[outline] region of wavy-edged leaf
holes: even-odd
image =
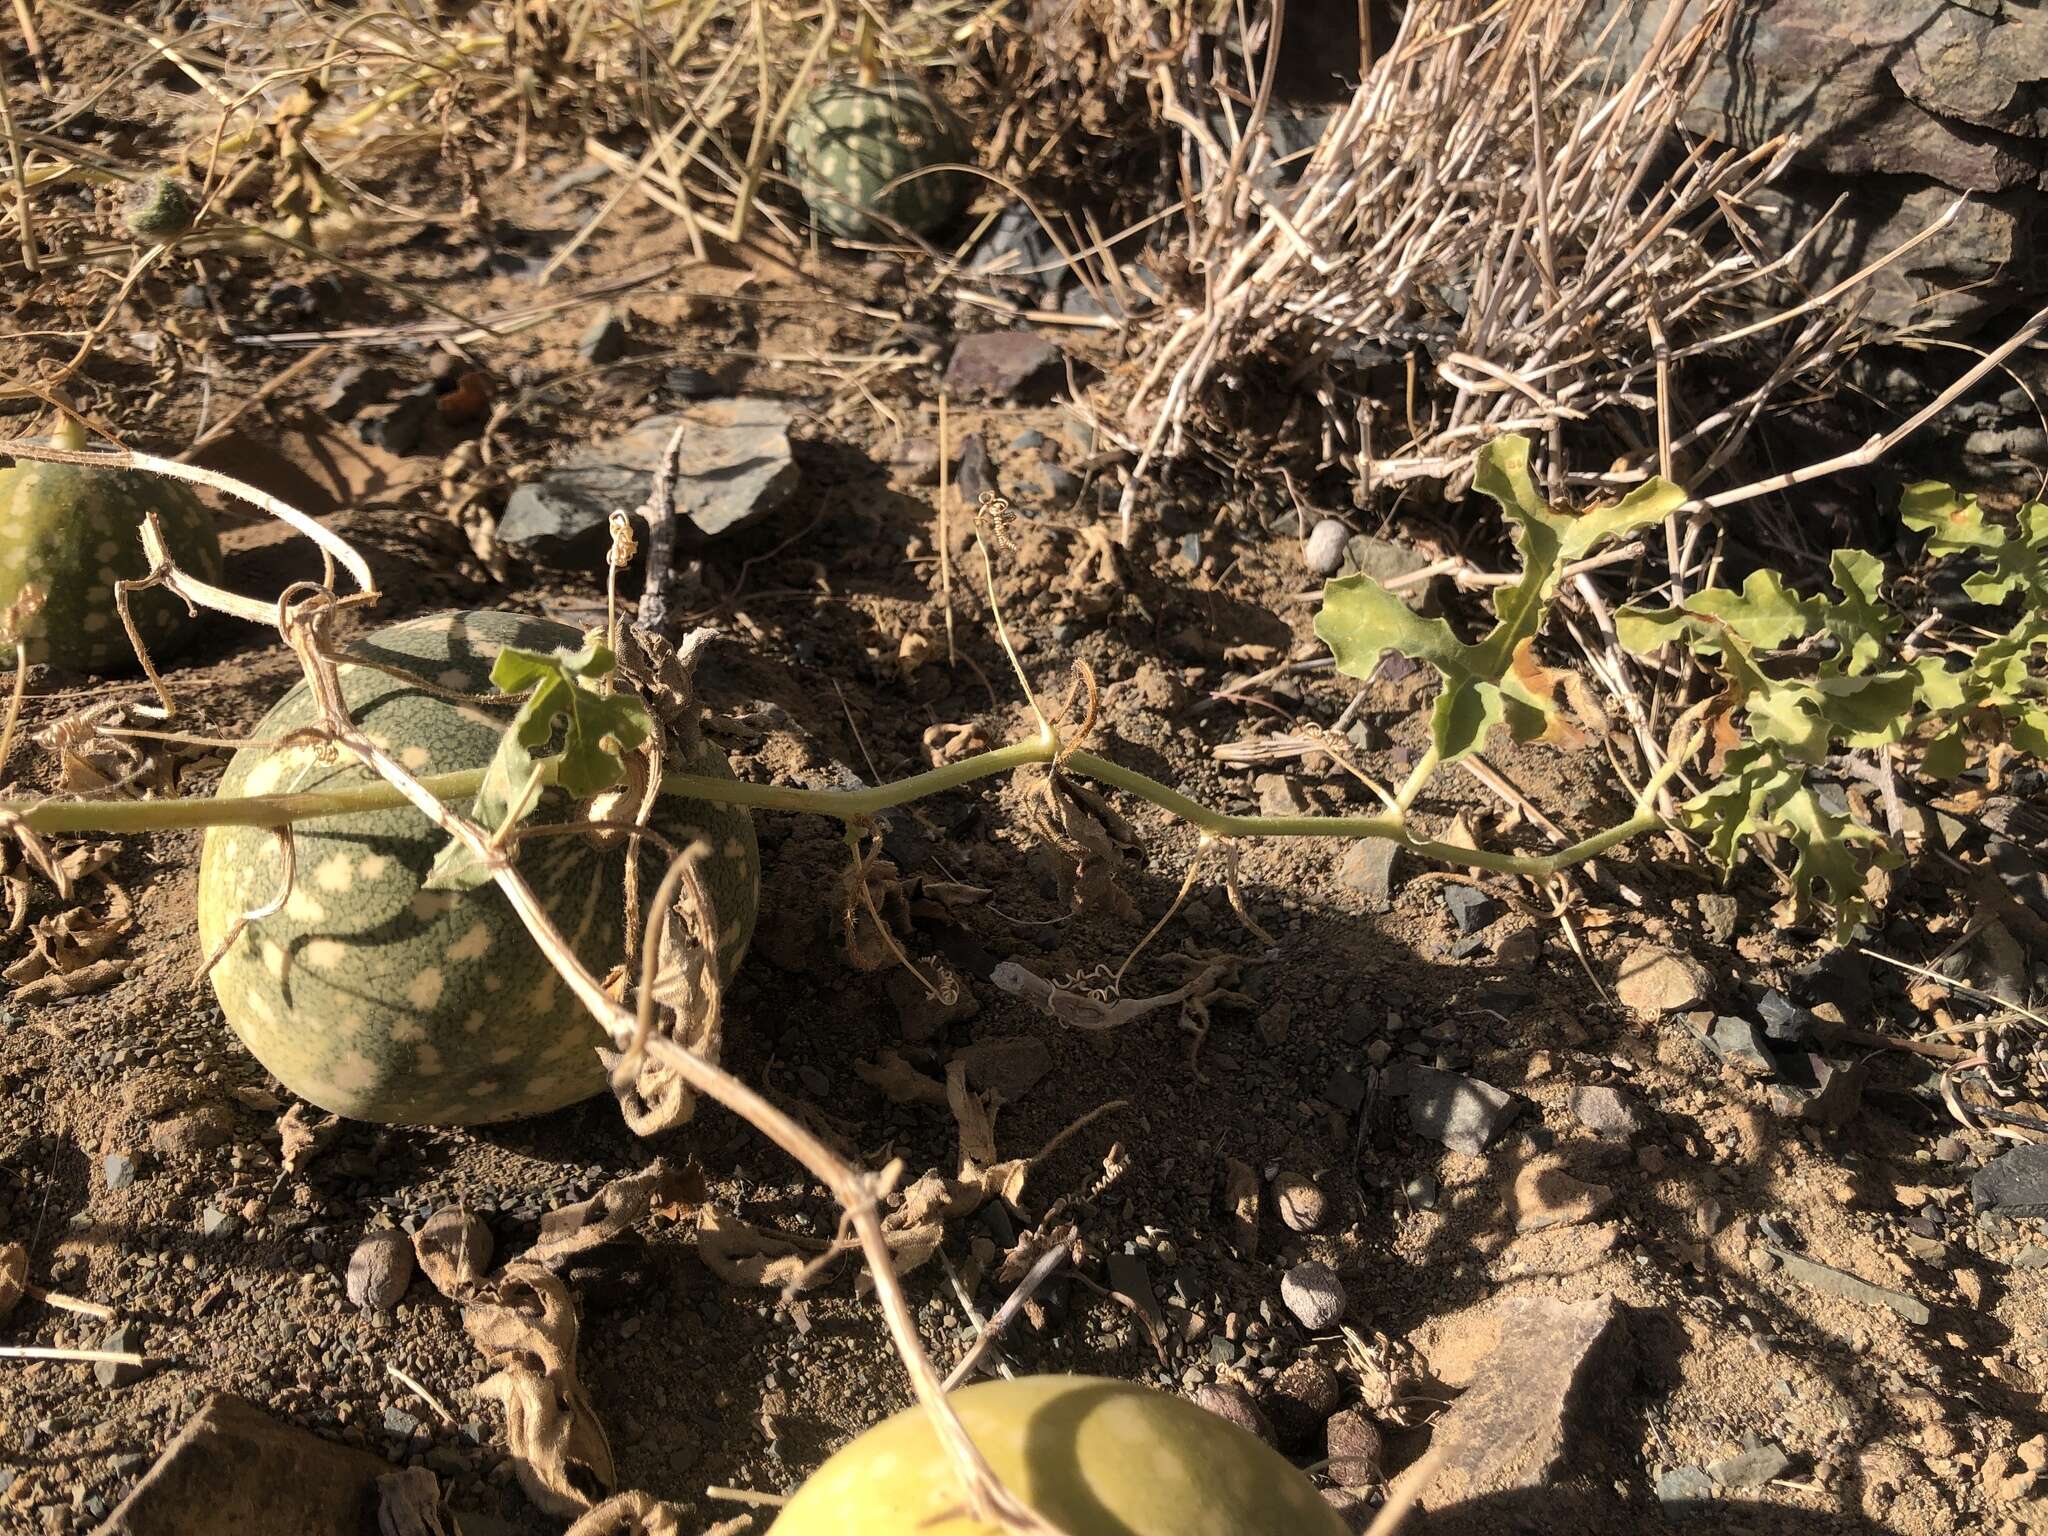
[[[1883,656],[1897,627],[1897,617],[1881,597],[1885,573],[1882,561],[1866,551],[1840,548],[1831,554],[1831,571],[1840,599],[1820,604],[1822,622],[1839,647],[1829,666],[1853,675],[1867,670]]]
[[[1685,611],[1717,619],[1754,649],[1776,650],[1811,633],[1821,618],[1820,605],[1786,588],[1777,572],[1764,567],[1750,573],[1739,593],[1713,587],[1688,596],[1682,605]]]
[[[1519,581],[1495,594],[1496,623],[1477,643],[1462,643],[1442,619],[1422,618],[1368,576],[1356,575],[1327,583],[1315,627],[1345,674],[1366,680],[1388,649],[1433,666],[1443,683],[1432,717],[1433,745],[1446,764],[1480,748],[1495,725],[1505,724],[1518,741],[1575,742],[1577,734],[1557,713],[1561,676],[1537,661],[1531,645],[1565,566],[1614,538],[1662,520],[1684,502],[1684,492],[1662,480],[1649,481],[1615,505],[1576,515],[1547,506],[1528,471],[1529,442],[1510,434],[1487,445],[1477,456],[1473,488],[1496,501],[1512,524],[1523,567]]]
[[[555,781],[573,796],[589,797],[619,781],[623,755],[645,742],[652,726],[644,705],[631,694],[606,694],[588,684],[611,674],[616,657],[595,640],[578,651],[561,650],[545,655],[505,646],[494,660],[490,678],[500,693],[526,695],[499,741],[469,814],[500,840],[532,813],[540,800],[542,773],[531,754],[561,731],[564,739]],[[422,885],[428,889],[474,889],[490,879],[489,867],[458,840],[443,846]]]
[[[1846,943],[1856,926],[1871,915],[1863,886],[1870,867],[1895,867],[1900,859],[1880,833],[1853,818],[1828,812],[1809,787],[1802,784],[1777,805],[1772,829],[1792,844],[1797,854],[1790,878],[1793,886],[1792,918],[1797,921],[1814,904],[1817,886],[1827,887],[1827,905],[1833,913],[1835,943]]]

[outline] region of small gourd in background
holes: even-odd
[[[140,470],[26,461],[0,471],[0,610],[12,604],[25,586],[41,588],[45,599],[23,634],[30,662],[82,673],[133,667],[135,654],[115,606],[114,581],[142,579],[149,567],[140,532],[148,512],[155,511],[169,554],[180,569],[204,581],[218,581],[222,555],[212,515],[183,483]],[[153,658],[161,659],[187,640],[197,623],[181,599],[160,586],[129,595],[130,611]],[[84,431],[68,414],[56,433],[59,445],[75,451],[85,448]]]
[[[871,23],[862,18],[861,65],[857,76],[825,82],[812,90],[795,111],[785,136],[785,159],[792,180],[806,200],[815,226],[842,239],[899,241],[904,233],[931,235],[960,213],[972,193],[971,177],[956,170],[897,179],[932,166],[963,163],[971,156],[966,134],[947,108],[907,75],[882,73],[876,62]]]

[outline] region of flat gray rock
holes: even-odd
[[[2018,1217],[2048,1215],[2048,1145],[2020,1145],[2004,1153],[1976,1173],[1970,1181],[1971,1201],[1977,1210]]]
[[[1439,1069],[1411,1065],[1394,1074],[1390,1091],[1407,1096],[1409,1125],[1415,1133],[1437,1141],[1452,1150],[1474,1156],[1487,1149],[1520,1114],[1526,1102],[1490,1084]]]
[[[594,558],[608,546],[607,520],[613,509],[636,513],[651,491],[656,471],[678,422],[690,424],[681,446],[674,485],[676,514],[704,538],[716,537],[772,514],[789,500],[801,480],[788,437],[795,412],[777,400],[743,398],[702,401],[675,413],[649,417],[616,438],[575,451],[512,493],[495,533],[499,543],[523,553],[566,559]]]

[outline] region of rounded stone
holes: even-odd
[[[1342,1283],[1333,1269],[1317,1261],[1307,1261],[1293,1267],[1283,1275],[1280,1288],[1283,1302],[1305,1329],[1319,1331],[1334,1326],[1344,1314],[1345,1298]]]
[[[1305,562],[1311,573],[1325,578],[1333,576],[1342,568],[1351,531],[1343,521],[1334,517],[1326,517],[1315,524],[1308,537],[1304,553]]]
[[[1298,1233],[1312,1233],[1323,1225],[1328,1215],[1328,1200],[1322,1189],[1312,1180],[1302,1175],[1284,1170],[1274,1178],[1272,1188],[1275,1204],[1283,1222],[1289,1229]]]

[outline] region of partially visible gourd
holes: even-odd
[[[155,511],[171,558],[181,570],[208,582],[219,579],[222,556],[212,516],[184,484],[139,470],[24,461],[0,472],[0,610],[12,604],[25,586],[39,587],[45,600],[26,625],[24,636],[29,661],[73,671],[94,672],[133,665],[134,651],[115,606],[114,581],[141,579],[150,568],[139,533],[148,513]],[[129,595],[130,611],[153,658],[167,655],[188,639],[196,621],[181,599],[159,586]],[[83,429],[68,415],[58,433],[59,445],[75,450],[85,447]]]
[[[972,192],[971,178],[961,171],[930,171],[931,167],[966,162],[970,153],[965,133],[950,112],[914,80],[901,74],[883,74],[875,63],[872,35],[863,19],[862,64],[857,76],[821,83],[796,109],[785,136],[785,158],[791,179],[808,204],[813,222],[822,230],[842,238],[884,241],[931,234],[959,214]]]
[[[979,1383],[949,1395],[967,1435],[1008,1488],[1066,1536],[1344,1536],[1346,1525],[1299,1470],[1249,1432],[1179,1397],[1117,1380],[1047,1374]],[[965,1516],[956,1468],[922,1408],[912,1408],[870,1428],[828,1459],[783,1508],[767,1536],[1004,1536],[999,1526]]]

